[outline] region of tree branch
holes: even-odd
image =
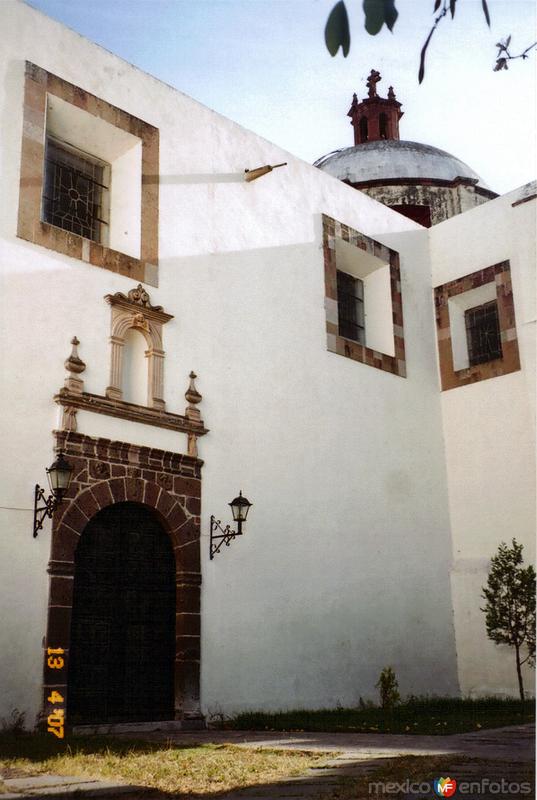
[[[511,41],[511,35],[509,35],[506,40],[496,43],[496,47],[498,47],[498,52],[495,66],[494,66],[493,71],[499,71],[503,69],[508,69],[508,61],[520,58],[524,60],[528,58],[528,54],[533,48],[537,46],[537,41],[532,44],[521,53],[517,55],[512,55],[509,50],[509,46]]]

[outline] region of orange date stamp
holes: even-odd
[[[53,711],[47,716],[47,731],[62,740],[65,734],[65,710],[64,705],[65,701],[63,695],[56,690],[52,690],[47,699],[54,707]],[[63,669],[65,661],[64,658],[65,652],[63,648],[47,648],[47,666],[52,670]]]

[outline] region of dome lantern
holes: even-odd
[[[361,100],[354,94],[348,115],[354,130],[354,146],[334,150],[313,162],[316,167],[425,227],[429,227],[497,196],[469,166],[451,154],[436,147],[418,142],[399,140],[399,122],[403,113],[392,86],[388,88],[387,97],[379,97],[376,86],[382,79],[379,71],[372,69],[367,80],[368,96]]]
[[[377,83],[383,79],[377,70],[372,69],[367,80],[368,97],[359,102],[355,93],[348,115],[354,128],[354,141],[355,145],[381,140],[399,140],[399,121],[402,116],[401,105],[396,99],[393,87],[389,87],[387,99],[377,95]]]

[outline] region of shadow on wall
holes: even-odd
[[[148,176],[143,181],[149,184],[169,185],[182,184],[200,184],[223,183],[240,183],[245,182],[245,171],[234,173],[211,173],[189,174],[182,175]]]

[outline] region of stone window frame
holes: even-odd
[[[444,391],[515,372],[521,369],[520,361],[510,267],[510,262],[506,260],[435,287],[434,294],[441,387]],[[503,357],[457,370],[454,365],[453,338],[452,324],[449,311],[449,302],[451,298],[489,285],[493,288],[497,305],[502,353]]]
[[[159,130],[153,126],[34,64],[26,61],[20,183],[17,237],[90,264],[154,286],[158,286],[159,158]],[[45,222],[41,218],[41,202],[44,177],[47,95],[52,95],[140,139],[142,147],[141,164],[141,231],[140,258],[133,257]]]
[[[43,683],[43,718],[55,710],[48,698],[53,689],[67,699],[68,671],[76,547],[89,521],[102,509],[115,503],[134,502],[142,504],[154,513],[171,540],[176,566],[175,720],[201,720],[200,685],[201,562],[200,556],[201,472],[203,461],[187,455],[64,431],[55,431],[56,451],[62,450],[74,468],[73,478],[67,494],[53,517],[50,559],[48,569],[50,579],[46,635],[43,645],[44,678]],[[64,663],[60,669],[50,669],[46,659],[48,647],[65,650]]]
[[[326,326],[327,340],[327,350],[365,364],[401,377],[406,378],[406,362],[399,254],[400,253],[328,216],[322,214],[322,234],[324,258]],[[386,354],[339,335],[337,315],[337,279],[336,242],[338,238],[364,251],[389,265],[394,346],[395,356]]]

